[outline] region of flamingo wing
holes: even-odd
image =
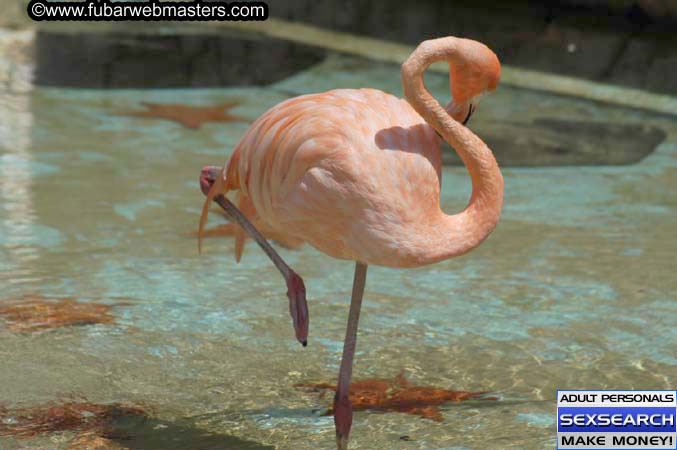
[[[439,211],[439,195],[441,179],[441,156],[438,138],[432,128],[403,100],[377,90],[363,89],[359,90],[337,90],[294,98],[273,107],[253,124],[236,148],[227,168],[227,183],[231,189],[239,188],[250,202],[263,225],[295,241],[302,239],[332,257],[361,261],[366,263],[400,267],[411,265],[416,243],[411,239],[413,228],[425,226],[429,217]]]

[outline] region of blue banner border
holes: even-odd
[[[559,448],[559,436],[560,432],[558,431],[559,415],[559,409],[558,400],[560,391],[575,392],[633,392],[637,391],[656,392],[674,392],[677,397],[677,390],[667,389],[645,389],[629,390],[617,389],[613,390],[599,389],[582,389],[578,390],[574,389],[557,389],[555,401],[556,407],[556,418],[555,422],[556,440],[556,450],[570,450],[570,448]],[[620,449],[598,448],[594,450],[639,450],[637,449]],[[677,437],[676,440],[675,449],[677,450]]]

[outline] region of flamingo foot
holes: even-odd
[[[337,450],[347,450],[348,447],[349,435],[352,424],[353,415],[351,402],[347,393],[340,395],[337,391],[334,401],[334,418],[336,433]]]
[[[200,184],[201,189],[204,195],[208,195],[210,189],[217,177],[221,175],[222,168],[217,166],[206,166],[201,169],[201,173],[199,178]]]
[[[307,346],[307,342],[309,323],[309,316],[304,282],[300,276],[290,269],[290,273],[286,278],[287,287],[288,287],[287,295],[289,299],[289,306],[290,314],[292,318],[295,331],[296,338],[304,347]]]

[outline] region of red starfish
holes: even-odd
[[[126,405],[118,403],[106,404],[98,404],[89,402],[85,399],[68,399],[62,402],[54,402],[22,409],[10,410],[0,404],[0,436],[31,436],[41,433],[48,433],[65,431],[88,432],[98,436],[105,436],[113,433],[112,426],[115,420],[124,416],[134,416],[145,418],[147,413],[139,405]]]
[[[146,107],[146,111],[131,111],[115,113],[118,115],[137,117],[156,118],[175,121],[188,128],[197,129],[204,123],[209,122],[249,122],[249,119],[239,116],[230,114],[226,111],[240,104],[234,101],[217,105],[209,106],[197,106],[177,104],[164,104],[145,102],[140,102]]]
[[[70,326],[97,324],[115,324],[115,318],[111,313],[113,306],[123,306],[124,302],[114,305],[89,302],[80,302],[70,298],[57,298],[51,299],[38,295],[27,295],[21,298],[3,300],[0,306],[0,319],[5,321],[9,330],[16,332],[31,332],[46,329]]]
[[[400,412],[417,415],[421,417],[439,421],[444,420],[437,406],[450,402],[457,402],[474,399],[497,400],[497,397],[484,397],[485,392],[478,392],[456,391],[424,386],[414,386],[400,373],[394,380],[382,379],[373,379],[351,382],[349,389],[349,396],[354,410],[378,410],[392,412]],[[308,388],[316,393],[319,389],[331,391],[335,391],[337,386],[325,383],[301,384],[295,386]],[[327,415],[333,414],[333,410],[331,409],[326,412]],[[319,395],[324,397],[324,391]]]

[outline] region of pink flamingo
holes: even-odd
[[[374,89],[344,89],[297,97],[283,102],[270,109],[252,124],[224,168],[209,166],[203,168],[200,178],[202,190],[207,195],[200,223],[201,236],[210,202],[215,200],[236,223],[236,260],[240,259],[246,233],[257,241],[282,273],[288,287],[289,304],[297,339],[305,346],[308,332],[308,314],[303,281],[282,259],[267,242],[263,235],[272,236],[283,245],[293,247],[306,242],[332,257],[356,261],[351,303],[334,404],[337,447],[346,450],[352,421],[352,407],[348,396],[361,303],[369,264],[401,268],[422,266],[464,254],[480,244],[493,230],[500,216],[503,193],[503,178],[491,150],[464,125],[473,112],[478,95],[496,88],[500,75],[500,64],[495,54],[480,42],[452,37],[422,42],[402,66],[402,81],[406,101]],[[458,214],[448,216],[440,209],[441,163],[440,137],[446,140],[461,157],[472,179],[472,195],[466,208]],[[423,74],[430,64],[439,61],[449,62],[452,101],[444,109],[424,87]],[[239,209],[224,196],[229,190],[236,190]]]

